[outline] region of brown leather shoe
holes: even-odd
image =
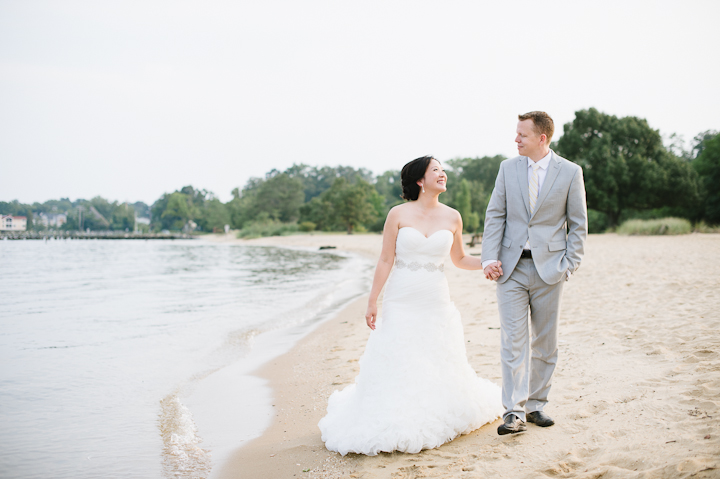
[[[547,415],[541,411],[535,411],[527,414],[527,421],[541,427],[548,427],[554,425],[554,421]]]
[[[526,426],[525,422],[520,419],[514,414],[510,414],[505,417],[503,424],[498,427],[498,434],[500,435],[513,434],[526,431]]]

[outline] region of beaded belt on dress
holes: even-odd
[[[433,263],[425,263],[423,264],[416,262],[407,263],[399,259],[397,259],[395,264],[397,269],[402,269],[406,268],[412,271],[417,271],[421,269],[424,269],[429,272],[435,272],[437,271],[444,272],[444,264],[437,265]]]

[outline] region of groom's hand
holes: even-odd
[[[495,281],[503,274],[500,261],[495,261],[497,262],[491,264],[484,268],[484,272],[486,279],[490,280]]]

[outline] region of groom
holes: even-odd
[[[502,162],[487,209],[482,247],[482,259],[486,278],[497,281],[497,293],[501,327],[502,398],[505,411],[502,425],[497,429],[500,435],[518,433],[526,430],[525,420],[545,428],[555,423],[543,410],[548,401],[552,377],[557,361],[558,322],[563,285],[579,267],[587,234],[587,212],[582,168],[558,155],[548,147],[555,129],[553,121],[546,112],[534,111],[519,116],[516,141],[520,156]]]

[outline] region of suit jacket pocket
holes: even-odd
[[[552,242],[548,244],[548,249],[550,252],[554,252],[566,250],[567,246],[566,241],[555,241],[557,242]]]
[[[510,248],[511,244],[512,246],[512,241],[510,238],[506,237],[504,237],[502,241],[502,245],[507,248]]]

